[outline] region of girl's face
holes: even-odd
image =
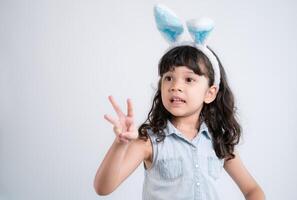
[[[171,71],[164,73],[162,77],[161,92],[162,102],[164,106],[173,116],[178,117],[185,117],[194,116],[198,118],[203,106],[203,102],[209,103],[209,91],[208,78],[194,73],[194,71],[185,66],[174,67]]]

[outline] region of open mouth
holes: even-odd
[[[174,97],[170,99],[170,102],[173,103],[185,103],[186,101],[178,97]]]

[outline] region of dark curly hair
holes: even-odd
[[[157,136],[156,142],[162,142],[165,138],[165,134],[163,131],[167,124],[167,119],[171,120],[174,116],[169,112],[167,111],[162,103],[161,94],[161,81],[164,74],[175,67],[186,66],[200,76],[205,75],[209,80],[208,85],[212,86],[214,82],[214,70],[208,58],[198,49],[190,46],[184,45],[186,46],[179,46],[172,49],[162,56],[159,62],[158,69],[160,78],[158,84],[158,88],[154,96],[152,106],[145,121],[138,129],[139,138],[146,141],[148,137],[147,129],[151,129]],[[241,127],[236,118],[236,109],[233,94],[227,82],[225,71],[217,55],[208,47],[216,57],[219,63],[221,78],[218,92],[215,100],[208,104],[204,103],[199,119],[200,125],[202,120],[206,122],[212,136],[212,144],[216,154],[221,159],[226,158],[227,160],[235,158],[234,151],[234,146],[238,144],[241,136]],[[203,72],[199,64],[202,61],[206,68],[206,72]]]

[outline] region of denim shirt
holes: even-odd
[[[199,132],[193,140],[189,140],[177,129],[174,126],[168,119],[167,121],[167,125],[164,131],[166,136],[164,141],[158,143],[154,140],[158,137],[149,129],[148,134],[151,140],[153,149],[153,157],[152,166],[144,171],[145,175],[143,186],[142,199],[145,200],[167,200],[171,199],[178,200],[220,200],[217,190],[217,183],[223,168],[224,160],[217,157],[212,146],[211,136],[205,123],[201,124]]]

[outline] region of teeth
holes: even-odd
[[[172,101],[184,102],[184,100],[176,98],[174,98],[170,101],[174,102]]]

